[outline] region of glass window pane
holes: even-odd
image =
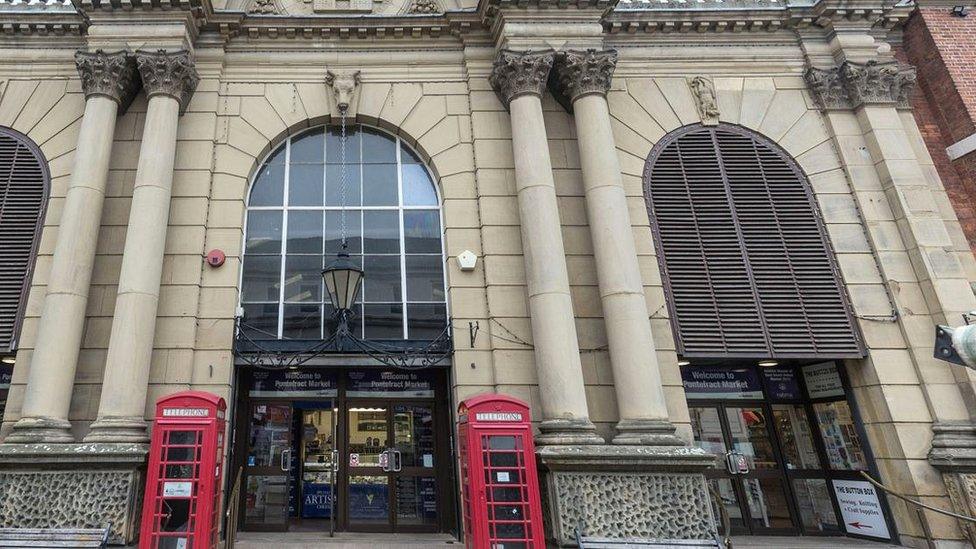
[[[403,339],[403,308],[400,303],[394,304],[364,304],[365,339]]]
[[[326,233],[325,254],[337,254],[341,249],[341,243],[342,232],[341,228],[343,215],[342,211],[328,210],[325,214]],[[361,221],[362,212],[358,210],[345,210],[345,232],[348,246],[347,250],[350,255],[362,254]]]
[[[248,212],[246,233],[245,254],[273,254],[280,253],[282,233],[282,211],[267,211],[256,210]]]
[[[321,335],[321,305],[316,303],[313,304],[288,304],[284,305],[283,332],[283,337],[297,339],[320,339]]]
[[[288,255],[286,259],[285,272],[285,286],[284,297],[285,301],[298,302],[322,302],[322,277],[323,263],[323,257],[319,255]]]
[[[689,407],[694,443],[701,448],[716,456],[720,456],[726,453],[727,449],[722,432],[718,410],[717,408]]]
[[[364,288],[364,302],[390,302],[402,300],[400,262],[400,256],[366,256],[363,267],[366,274],[363,284]]]
[[[318,128],[293,139],[291,144],[290,159],[291,164],[308,163],[324,163],[324,132],[322,128]]]
[[[335,333],[337,327],[337,323],[334,317],[334,309],[330,303],[326,302],[323,309],[324,327],[324,338],[328,338]],[[362,305],[358,304],[353,307],[354,316],[349,322],[349,328],[355,337],[362,338],[362,320],[363,316]]]
[[[254,181],[250,195],[249,206],[282,206],[284,174],[284,167],[282,163],[275,164],[265,164],[259,171]]]
[[[397,524],[410,525],[437,525],[437,498],[436,481],[434,477],[418,477],[396,476]]]
[[[787,469],[820,469],[821,465],[813,441],[812,431],[803,406],[791,405],[772,405],[773,415],[775,422],[775,427],[782,442],[782,451]]]
[[[401,143],[401,163],[406,164],[410,163],[413,164],[421,164],[422,162],[420,158],[408,147]]]
[[[413,206],[436,206],[438,203],[436,192],[432,181],[426,168],[421,164],[407,164],[405,160],[402,165],[403,191],[403,201],[404,205]]]
[[[733,451],[743,454],[749,465],[749,469],[775,469],[779,468],[773,449],[773,444],[769,434],[766,415],[761,408],[725,408],[733,447]]]
[[[867,470],[866,458],[854,422],[848,403],[844,401],[818,403],[814,404],[814,410],[821,434],[823,438],[830,467],[834,469],[845,470]]]
[[[443,271],[443,258],[438,255],[427,255],[411,256],[407,255],[405,259],[406,273],[407,301],[445,301]]]
[[[407,312],[408,320],[408,338],[415,340],[432,340],[441,335],[447,325],[446,305],[440,304],[421,304],[409,303]]]
[[[777,478],[744,478],[743,482],[753,527],[788,529],[794,527],[789,510],[790,505],[785,493],[782,481]]]
[[[406,253],[441,253],[441,237],[439,213],[435,210],[420,210],[414,211],[406,210],[404,214],[404,227],[405,249]]]
[[[369,206],[396,206],[398,202],[397,177],[396,164],[365,164],[363,168],[363,204]]]
[[[288,231],[287,250],[288,254],[297,253],[323,254],[323,211],[311,211],[293,210],[288,212]]]
[[[822,479],[794,479],[793,486],[800,516],[804,529],[808,534],[822,532],[841,532],[837,518],[834,510],[826,481]]]
[[[400,253],[400,244],[399,218],[397,211],[365,211],[363,215],[364,235],[364,253]]]
[[[242,302],[277,302],[280,298],[280,274],[281,260],[280,256],[265,256],[249,255],[244,258],[243,265],[242,288]]]
[[[346,133],[347,137],[346,154],[346,164],[357,164],[360,162],[361,136],[358,125],[348,125]],[[340,150],[341,126],[330,126],[328,130],[326,149],[327,163],[340,163],[341,159]]]
[[[394,138],[377,130],[367,128],[363,128],[362,139],[363,163],[396,163],[396,142]]]
[[[730,526],[734,528],[744,526],[742,511],[731,480],[726,478],[720,479],[712,479],[708,481],[717,494],[729,518]],[[720,521],[720,512],[716,507],[715,501],[711,497],[712,501],[713,512],[715,517]]]
[[[257,340],[277,339],[278,315],[278,303],[271,304],[243,304],[244,316],[242,328],[249,338]]]
[[[323,174],[324,166],[320,164],[299,164],[290,166],[289,179],[289,206],[321,206],[323,202]]]
[[[326,169],[326,206],[336,207],[343,206],[349,207],[361,205],[361,167],[357,164],[346,164],[345,194],[344,201],[341,192],[341,179],[342,173],[341,166],[337,164],[327,164]]]

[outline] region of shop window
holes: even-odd
[[[795,358],[833,358],[862,357],[864,352],[810,186],[797,164],[787,154],[764,137],[740,127],[723,124],[716,127],[688,126],[666,135],[650,153],[644,172],[645,196],[654,234],[679,354],[686,357]]]
[[[323,287],[322,269],[334,260],[341,249],[344,234],[351,259],[367,272],[355,309],[354,334],[369,339],[429,340],[438,337],[447,325],[447,317],[441,215],[437,191],[429,171],[417,155],[397,137],[373,128],[357,125],[348,128],[344,171],[340,149],[340,129],[331,127],[313,129],[290,138],[270,154],[255,175],[247,209],[241,295],[247,333],[253,339],[323,339],[331,336],[333,311]]]

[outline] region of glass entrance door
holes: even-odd
[[[720,462],[716,468],[708,472],[708,478],[719,495],[732,523],[733,530],[742,533],[795,533],[784,472],[780,465],[769,416],[763,406],[717,406],[690,407],[692,427],[696,444],[720,457]]]
[[[348,406],[345,432],[347,438],[345,462],[347,477],[346,515],[349,530],[399,532],[437,531],[438,515],[434,412],[432,403],[385,401],[353,401]]]
[[[252,401],[250,408],[247,454],[244,466],[245,503],[244,526],[248,530],[279,531],[287,530],[289,516],[289,482],[292,463],[292,408],[289,402]]]

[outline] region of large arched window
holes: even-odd
[[[716,127],[686,126],[666,135],[653,149],[645,166],[645,195],[654,233],[679,353],[685,357],[798,358],[839,358],[863,356],[863,349],[810,184],[794,160],[767,139],[741,127],[724,124]]]
[[[321,272],[339,253],[344,216],[349,254],[366,272],[354,323],[357,336],[369,339],[435,339],[443,330],[447,322],[439,198],[427,167],[399,138],[376,129],[358,125],[347,128],[345,176],[342,171],[339,128],[316,128],[292,137],[268,156],[254,178],[248,203],[241,294],[249,337],[269,339],[322,339],[332,334],[332,307],[324,290]]]
[[[24,135],[0,126],[0,356],[16,348],[20,324],[30,284],[30,278],[47,200],[49,175],[46,162],[37,146]]]

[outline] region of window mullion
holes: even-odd
[[[283,215],[282,219],[281,252],[281,261],[279,285],[278,313],[278,320],[277,333],[279,339],[283,339],[284,309],[284,303],[285,275],[287,256],[288,214],[289,194],[291,139],[290,136],[286,142],[283,190],[282,205]]]
[[[399,238],[400,250],[401,284],[401,292],[403,339],[408,339],[408,315],[406,273],[405,256],[406,258],[405,245],[404,216],[403,203],[402,180],[401,147],[399,135],[396,139],[397,188],[398,201]]]

